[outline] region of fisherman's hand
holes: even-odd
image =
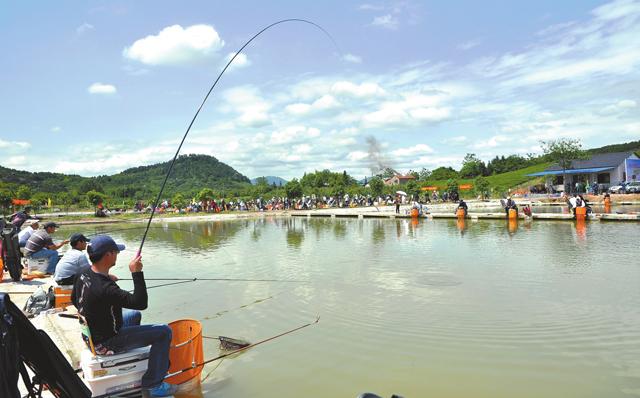
[[[117,276],[110,274],[108,276],[113,282],[117,282],[119,278]]]
[[[141,257],[140,255],[136,255],[136,257],[132,260],[131,261],[129,265],[129,268],[132,273],[137,272],[141,272],[143,267],[143,265],[141,261]]]

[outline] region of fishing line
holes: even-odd
[[[291,18],[293,19],[286,19],[275,22],[267,26],[258,32],[245,43],[239,49],[227,63],[216,79],[204,98],[194,115],[185,132],[173,158],[166,174],[160,190],[154,203],[151,209],[151,213],[137,253],[138,256],[141,255],[143,246],[145,241],[158,204],[161,198],[167,182],[184,142],[191,128],[207,100],[221,78],[225,72],[238,55],[242,53],[243,49],[264,32],[272,27],[283,23],[292,22],[299,22],[308,24],[314,26],[323,32],[331,41],[340,54],[340,50],[332,36],[321,26],[311,21],[303,19]]]

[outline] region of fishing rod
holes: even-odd
[[[201,278],[196,277],[192,278],[145,278],[145,281],[187,281],[191,282],[200,281],[230,281],[253,282],[291,282],[300,283],[307,282],[309,281],[295,280],[289,280],[267,279],[253,279],[231,278]],[[117,280],[124,280],[129,281],[134,279],[132,278],[120,278]]]
[[[220,355],[214,358],[206,360],[200,363],[196,364],[195,363],[190,367],[182,369],[167,375],[165,379],[175,376],[181,373],[186,372],[199,367],[203,366],[207,364],[230,356],[257,346],[267,342],[297,331],[307,327],[318,323],[320,319],[320,316],[316,316],[318,317],[313,321],[303,325],[268,338],[248,345],[232,351],[225,354]]]
[[[272,27],[281,24],[291,22],[299,22],[308,24],[314,26],[323,32],[329,38],[340,53],[337,44],[331,35],[321,26],[311,21],[303,19],[292,18],[278,21],[271,24],[262,29],[241,46],[239,50],[234,54],[217,77],[198,108],[195,113],[184,134],[169,167],[162,184],[161,188],[151,209],[151,213],[136,256],[140,256],[152,221],[157,207],[160,201],[167,182],[181,149],[195,121],[210,95],[223,75],[237,56],[241,54],[245,47],[249,45],[253,40]]]

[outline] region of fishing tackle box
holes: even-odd
[[[92,397],[107,396],[112,394],[141,388],[141,378],[147,370],[150,346],[146,347],[138,348],[119,354],[100,356],[93,355],[89,349],[83,350],[81,354],[81,365],[84,380],[92,392]]]

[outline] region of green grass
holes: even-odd
[[[530,183],[541,183],[541,177],[529,177],[525,175],[542,171],[551,165],[553,163],[542,163],[540,164],[509,172],[486,177],[494,193],[502,193],[517,187],[522,184],[529,182]],[[435,186],[442,190],[446,188],[447,180],[435,180],[433,181],[428,181],[421,185],[430,186]],[[459,184],[473,184],[473,179],[459,179]],[[471,191],[462,191],[463,195]]]

